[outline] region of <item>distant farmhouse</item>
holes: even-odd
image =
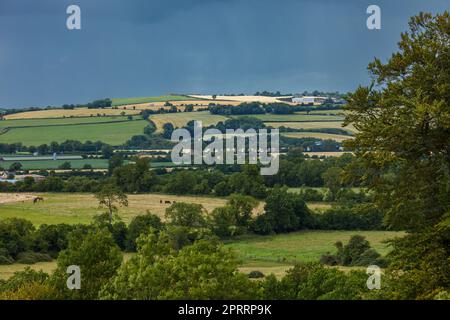
[[[295,103],[299,104],[312,105],[320,105],[324,103],[329,99],[328,97],[318,96],[303,96],[299,97],[296,97],[292,98],[292,102]]]

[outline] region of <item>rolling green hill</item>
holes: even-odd
[[[52,126],[74,125],[83,124],[106,123],[113,122],[128,121],[127,116],[104,116],[100,117],[75,117],[63,118],[41,119],[30,119],[10,120],[6,120],[0,121],[0,128],[24,128],[29,127]]]

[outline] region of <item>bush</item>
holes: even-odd
[[[31,236],[35,229],[31,222],[23,219],[13,218],[0,221],[0,247],[5,254],[0,254],[7,257],[10,256],[14,258],[21,252],[29,250]]]
[[[257,270],[253,271],[252,271],[248,274],[248,278],[252,279],[263,278],[266,276],[261,272]]]
[[[0,292],[6,292],[10,291],[11,292],[16,291],[20,288],[28,284],[33,283],[44,283],[48,278],[48,274],[41,271],[33,271],[30,267],[26,267],[25,270],[17,272],[7,280],[2,283],[0,281]]]
[[[76,226],[65,224],[49,225],[43,224],[36,231],[33,236],[33,243],[32,250],[49,254],[55,256],[62,250],[67,248],[68,242],[68,234],[78,227]]]
[[[320,259],[320,263],[325,265],[334,266],[338,264],[337,261],[336,256],[328,252],[326,254],[322,255]]]
[[[18,254],[16,261],[21,264],[34,264],[38,262],[48,262],[52,261],[52,257],[48,254],[35,252],[28,251],[26,252],[22,252]]]
[[[353,207],[340,206],[329,209],[322,214],[314,215],[314,226],[316,229],[327,230],[384,230],[383,221],[383,213],[370,204],[360,204]]]
[[[345,273],[335,268],[326,268],[317,263],[301,263],[296,265],[291,269],[287,271],[286,275],[279,281],[272,275],[267,277],[262,283],[264,290],[264,299],[279,299],[332,300],[350,300],[361,299],[363,293],[367,290],[366,285],[367,275],[362,271],[353,271],[349,273]]]
[[[300,194],[304,201],[319,202],[323,201],[324,196],[323,195],[322,193],[317,190],[308,188],[301,191]]]
[[[289,193],[286,187],[275,187],[270,192],[266,199],[266,203],[264,208],[265,212],[257,218],[253,225],[253,231],[261,234],[276,233],[280,233],[303,229],[307,227],[311,224],[311,217],[310,212],[303,199],[300,195]]]
[[[67,161],[65,162],[58,167],[58,169],[65,170],[71,169],[71,163]]]
[[[320,261],[323,264],[327,265],[358,266],[363,266],[376,265],[380,267],[386,267],[388,262],[380,258],[380,254],[370,247],[370,243],[362,236],[358,235],[354,235],[349,240],[348,244],[344,245],[339,240],[335,245],[337,249],[337,253],[334,255],[327,253],[321,256]]]
[[[387,265],[387,260],[381,258],[381,255],[376,251],[372,248],[370,248],[363,252],[352,264],[352,266],[363,266],[376,265],[383,268],[388,266]]]
[[[251,225],[251,229],[254,233],[262,235],[266,235],[274,233],[272,224],[270,220],[267,215],[263,214],[261,214],[254,219]]]
[[[0,265],[9,265],[14,263],[14,260],[9,256],[0,255]]]

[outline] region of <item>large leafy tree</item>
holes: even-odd
[[[376,191],[377,203],[386,210],[386,222],[392,226],[399,226],[414,230],[435,224],[449,211],[450,199],[449,195],[450,107],[450,29],[449,12],[434,16],[427,13],[422,13],[410,19],[409,31],[402,34],[398,51],[384,64],[377,58],[367,67],[374,82],[368,87],[360,87],[349,96],[347,123],[352,123],[359,132],[354,140],[348,144],[354,149],[364,170],[354,170],[362,173],[362,177],[366,184]]]
[[[447,296],[450,291],[450,175],[449,160],[450,142],[450,16],[448,12],[433,16],[425,12],[411,18],[408,32],[402,33],[398,51],[385,64],[377,59],[368,66],[374,82],[370,87],[361,87],[349,96],[347,123],[352,123],[359,132],[350,144],[355,150],[358,161],[347,169],[347,178],[358,176],[374,191],[376,203],[385,213],[385,222],[389,227],[404,228],[412,232],[405,237],[392,241],[393,250],[389,255],[390,263],[379,296],[392,299],[425,299]]]
[[[113,220],[114,213],[118,212],[117,204],[121,206],[128,206],[128,202],[127,195],[117,186],[111,183],[103,185],[103,187],[95,195],[99,202],[99,207],[103,207],[107,209],[107,212],[109,219],[110,224],[112,224]]]
[[[178,251],[172,248],[170,237],[164,232],[150,234],[138,240],[138,254],[121,266],[117,275],[102,289],[101,298],[106,299],[160,299],[164,300],[169,299],[254,299],[259,297],[259,292],[257,284],[252,282],[243,274],[238,272],[237,267],[238,263],[233,254],[217,241],[201,240]]]
[[[122,261],[122,255],[120,250],[114,242],[113,238],[110,232],[105,229],[90,230],[86,235],[79,231],[75,231],[71,235],[68,248],[59,254],[57,262],[57,268],[49,281],[49,283],[58,291],[57,298],[68,299],[86,299],[90,300],[98,298],[98,294],[102,286],[114,276]],[[81,290],[69,290],[66,285],[66,281],[68,277],[67,268],[72,265],[79,266],[81,274]]]
[[[311,221],[311,217],[310,212],[302,196],[297,194],[293,194],[289,192],[287,187],[279,187],[277,186],[271,190],[266,200],[266,203],[264,207],[264,213],[257,217],[253,225],[253,229],[256,233],[263,234],[288,232],[305,228]]]

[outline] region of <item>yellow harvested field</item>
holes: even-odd
[[[155,124],[157,127],[157,132],[161,132],[165,123],[173,123],[174,127],[179,128],[185,126],[189,121],[193,120],[202,121],[203,127],[215,124],[221,121],[226,121],[227,117],[219,115],[213,115],[206,111],[204,112],[188,112],[172,113],[160,114],[152,115],[150,118]]]
[[[13,203],[15,202],[30,201],[34,199],[36,195],[27,193],[0,193],[0,204]]]
[[[98,201],[93,194],[71,193],[42,193],[32,195],[41,196],[44,200],[34,204],[32,198],[26,200],[14,202],[12,201],[0,204],[0,220],[13,217],[26,219],[37,225],[48,224],[67,223],[71,224],[80,223],[90,223],[93,217],[104,212],[105,208],[99,208]],[[128,196],[128,207],[119,207],[118,213],[125,223],[130,223],[135,216],[146,214],[147,210],[163,218],[166,210],[173,202],[182,202],[200,204],[209,212],[218,207],[224,206],[228,202],[226,198],[198,196],[180,196],[164,194],[132,194]]]
[[[332,204],[324,202],[308,202],[307,205],[309,209],[316,211],[321,211],[321,212],[331,208],[332,206]]]
[[[194,105],[194,110],[202,108],[206,108],[212,103],[224,105],[231,105],[235,106],[240,104],[241,102],[237,101],[217,100],[207,101],[209,100],[187,100],[183,101],[169,101],[172,105],[176,106],[179,110],[184,111],[184,107],[187,105]],[[160,108],[169,109],[171,108],[167,106],[164,106],[166,102],[150,102],[152,103],[132,104],[126,105],[122,105],[117,108],[122,109],[126,109],[126,110],[135,108],[137,110],[159,110]]]
[[[354,137],[350,136],[334,134],[323,133],[319,132],[291,132],[287,133],[282,133],[283,136],[290,138],[314,138],[326,140],[334,140],[338,142],[341,142],[345,140],[353,139]]]
[[[23,119],[34,119],[51,118],[74,117],[83,117],[96,116],[97,114],[113,116],[115,115],[119,116],[123,112],[128,115],[139,114],[140,110],[134,110],[130,109],[125,110],[119,109],[95,109],[81,108],[77,108],[72,110],[60,109],[56,109],[33,111],[25,112],[7,115],[5,118],[6,120]]]
[[[51,273],[56,269],[57,265],[56,266],[56,261],[53,261],[49,262],[39,262],[31,265],[21,264],[16,263],[11,265],[0,265],[0,278],[1,280],[5,280],[9,278],[14,275],[15,272],[18,272],[23,271],[28,267],[36,271],[42,271],[46,273]]]
[[[232,101],[243,102],[252,102],[269,103],[273,103],[284,102],[282,101],[277,98],[291,98],[291,96],[279,97],[254,96],[249,95],[247,96],[223,96],[219,95],[215,98],[218,100]],[[213,100],[213,99],[212,95],[190,95],[190,97],[204,99]]]
[[[349,125],[345,127],[342,127],[342,122],[331,122],[333,121],[327,122],[323,121],[321,122],[265,122],[265,126],[270,126],[276,128],[283,126],[288,128],[299,129],[306,129],[304,130],[313,129],[324,129],[328,128],[343,129],[355,133],[358,131],[352,126],[354,125]]]

